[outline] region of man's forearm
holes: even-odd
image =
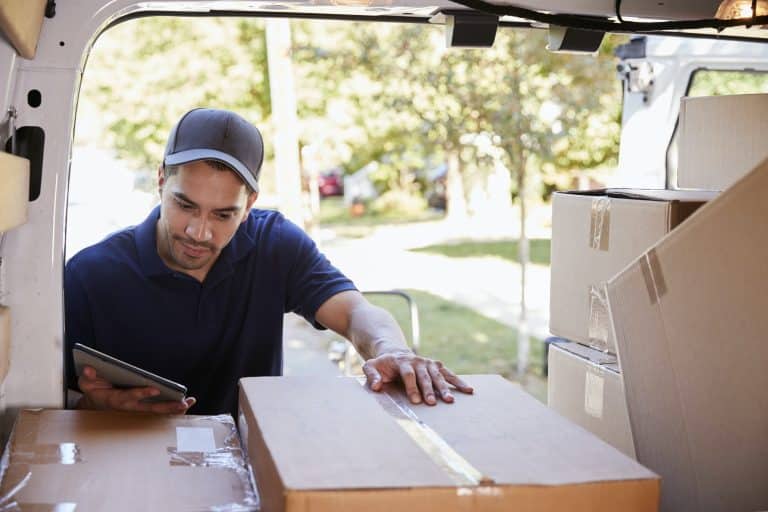
[[[352,343],[360,355],[365,359],[375,358],[383,354],[410,351],[407,345],[401,329],[391,314],[384,309],[368,304],[352,309],[347,337]]]

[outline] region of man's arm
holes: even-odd
[[[369,386],[375,391],[380,391],[384,383],[401,379],[412,403],[420,403],[423,399],[425,403],[432,405],[437,403],[436,394],[445,402],[450,403],[454,400],[449,384],[453,385],[461,392],[472,393],[473,389],[454,374],[439,361],[415,355],[407,346],[402,331],[392,316],[386,311],[369,303],[359,291],[344,291],[333,296],[321,305],[314,317],[322,325],[331,329],[349,339],[356,349],[366,361],[363,368]]]

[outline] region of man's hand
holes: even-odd
[[[437,404],[436,393],[445,403],[452,403],[454,399],[449,383],[455,386],[459,391],[469,394],[473,393],[473,389],[447,368],[439,361],[418,356],[410,351],[403,350],[384,354],[369,360],[364,364],[363,368],[369,387],[375,391],[380,391],[385,383],[401,379],[405,387],[406,393],[412,403],[416,404],[422,401],[429,405]]]
[[[78,384],[84,395],[78,404],[79,409],[110,409],[124,411],[149,412],[160,414],[184,414],[197,400],[192,397],[187,397],[184,401],[178,402],[167,401],[159,402],[142,402],[143,399],[156,396],[161,392],[157,389],[152,387],[141,387],[126,389],[118,389],[104,379],[98,376],[94,368],[87,366],[83,369],[83,375],[79,376]]]

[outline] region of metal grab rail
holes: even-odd
[[[363,296],[375,295],[392,296],[399,296],[406,300],[409,307],[411,334],[411,348],[413,352],[418,354],[420,349],[420,329],[418,308],[412,297],[408,294],[400,290],[371,290],[371,291],[362,291]]]

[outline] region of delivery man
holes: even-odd
[[[249,376],[281,376],[283,313],[291,311],[302,315],[317,328],[329,328],[349,339],[366,361],[363,368],[369,386],[378,392],[384,383],[401,380],[412,403],[453,402],[450,385],[467,394],[473,390],[438,361],[415,355],[407,346],[399,326],[387,312],[368,303],[351,282],[320,253],[310,237],[276,211],[251,209],[259,194],[258,180],[264,154],[263,141],[257,128],[232,111],[197,108],[185,114],[172,129],[157,179],[161,202],[142,223],[118,232],[72,257],[65,269],[65,331],[68,386],[84,393],[77,407],[165,413],[236,414],[239,378]],[[156,388],[117,389],[89,367],[77,377],[70,352],[76,341],[187,386],[190,397],[183,402],[150,402],[143,400],[159,394]]]

